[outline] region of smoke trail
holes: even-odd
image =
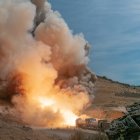
[[[79,111],[85,107],[89,102],[89,93],[92,93],[94,89],[94,82],[96,77],[90,74],[86,68],[88,62],[87,51],[87,43],[82,35],[73,35],[67,25],[58,12],[52,11],[49,3],[42,0],[31,0],[32,2],[25,0],[1,0],[0,3],[0,70],[0,78],[6,81],[5,84],[5,90],[4,94],[11,100],[23,120],[28,123],[34,125],[48,126],[51,127],[61,126],[65,124],[69,125],[76,118]],[[68,121],[67,115],[70,117]]]

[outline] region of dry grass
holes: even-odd
[[[75,134],[70,137],[69,140],[108,140],[107,136],[103,135],[105,134],[98,133],[97,135],[92,135],[94,134],[90,135],[84,134],[84,133],[80,131],[76,131]]]

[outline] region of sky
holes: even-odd
[[[98,75],[105,76],[114,80],[125,83],[136,85],[140,85],[140,0],[99,0],[50,0],[53,9],[59,11],[69,26],[73,33],[83,33],[85,37],[92,46],[90,53],[90,58],[89,67]]]

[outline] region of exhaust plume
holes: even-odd
[[[60,127],[66,125],[74,125],[75,119],[80,115],[80,111],[90,103],[91,99],[89,95],[94,92],[94,82],[96,78],[95,74],[91,74],[87,68],[88,58],[87,54],[89,46],[84,38],[82,34],[78,35],[73,35],[67,25],[58,12],[51,10],[51,5],[43,0],[30,0],[32,1],[24,0],[1,0],[0,3],[0,70],[0,79],[4,81],[4,87],[5,91],[0,94],[1,97],[6,97],[13,103],[16,113],[21,117],[23,121],[32,125],[50,127]]]

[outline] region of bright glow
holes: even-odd
[[[50,105],[54,112],[57,112],[59,109],[60,111],[60,112],[62,115],[64,119],[64,121],[63,125],[66,126],[75,126],[75,120],[79,117],[77,116],[73,113],[73,112],[69,110],[63,109],[58,105],[56,105],[56,102],[54,100],[41,97],[38,98],[41,108],[42,106],[43,110],[45,107],[50,107]]]
[[[61,110],[62,115],[63,113],[64,121],[65,119],[64,125],[71,126],[75,126],[75,122],[78,117],[79,116],[77,116],[72,112],[68,110]]]
[[[47,106],[51,106],[56,102],[53,100],[41,97],[39,97],[39,101],[41,105],[42,108],[49,107]]]

